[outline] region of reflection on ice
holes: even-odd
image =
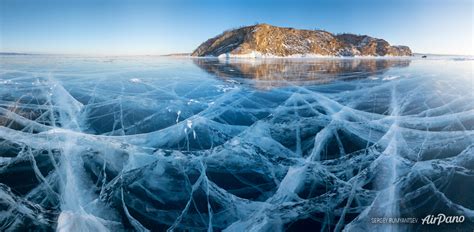
[[[199,59],[119,58],[109,59],[43,56],[1,56],[0,81],[0,230],[117,231],[267,231],[274,230],[303,231],[309,229],[316,231],[370,231],[463,230],[474,227],[474,189],[474,97],[471,60],[456,61],[443,59],[415,60],[381,59],[229,61]],[[442,212],[447,215],[465,215],[465,223],[434,226],[415,224],[372,224],[372,218],[390,217],[419,218]]]
[[[227,80],[234,78],[244,78],[256,80],[255,87],[267,89],[273,87],[285,85],[299,85],[322,84],[331,82],[337,80],[349,80],[366,78],[372,76],[383,73],[393,67],[406,67],[410,64],[411,60],[406,58],[372,59],[354,59],[350,58],[342,59],[256,59],[201,59],[197,58],[193,60],[196,65],[210,73]]]

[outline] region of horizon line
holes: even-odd
[[[147,56],[168,56],[179,55],[190,54],[193,52],[174,52],[170,53],[150,54],[152,53],[146,54],[119,54],[121,53],[116,54],[112,53],[107,54],[87,53],[61,53],[39,52],[4,52],[0,51],[0,55],[47,55],[70,56],[95,56],[99,57],[106,56],[125,57],[130,56],[128,57]],[[413,52],[414,55],[427,55],[450,56],[474,56],[474,54],[455,54],[443,53],[417,52]]]

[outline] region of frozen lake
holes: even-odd
[[[474,59],[459,57],[437,57],[401,59],[315,59],[227,60],[160,57],[84,57],[33,55],[2,55],[0,59],[0,231],[44,230],[73,231],[277,231],[422,231],[427,230],[470,231],[474,226]],[[466,217],[463,223],[422,225],[421,218],[440,214]],[[374,223],[374,218],[417,218],[417,223]]]

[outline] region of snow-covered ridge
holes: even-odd
[[[286,56],[281,56],[273,54],[264,54],[260,52],[256,51],[252,51],[245,54],[238,54],[226,53],[218,55],[217,58],[221,59],[236,58],[245,58],[266,59],[270,59],[277,58],[288,59],[295,58],[300,59],[327,58],[385,58],[399,58],[403,57],[408,58],[412,56],[400,56],[386,55],[382,56],[366,55],[343,56],[341,55],[324,55],[312,53],[302,54],[293,54]],[[206,56],[209,58],[215,58],[215,56]]]

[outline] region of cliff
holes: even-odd
[[[223,32],[223,33],[202,43],[191,55],[194,56],[218,56],[241,57],[295,57],[328,56],[410,56],[413,54],[408,46],[392,46],[385,40],[364,35],[344,34],[337,35],[321,30],[302,30],[291,28],[278,27],[266,24],[257,24]]]

